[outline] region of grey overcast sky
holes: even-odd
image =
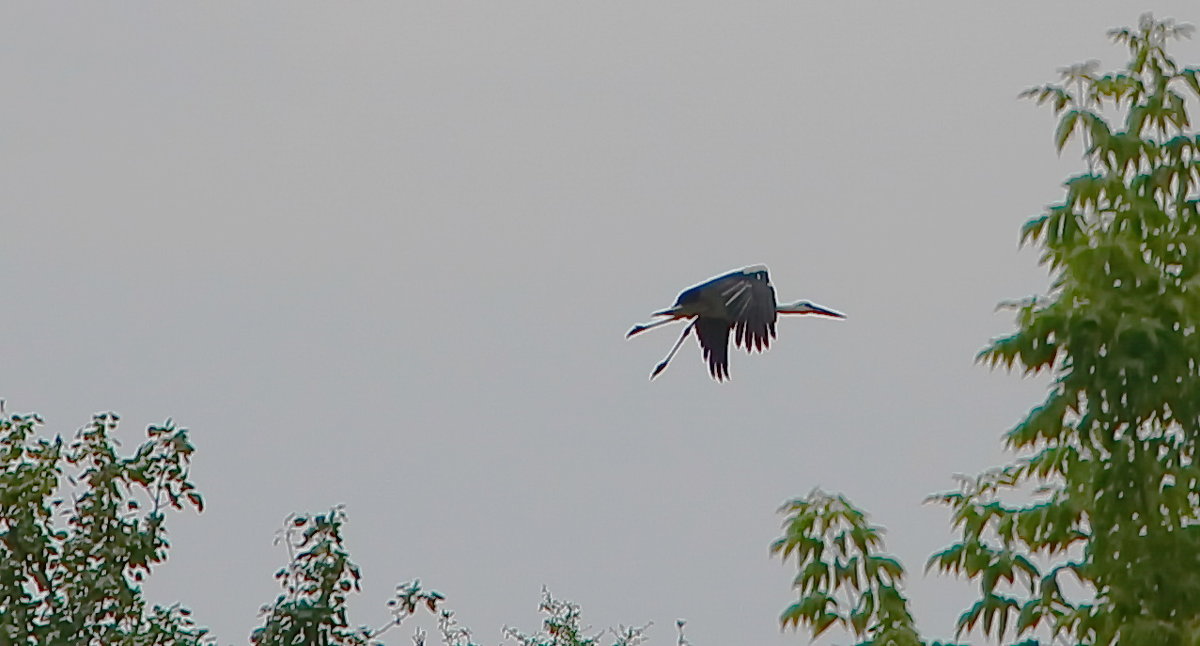
[[[975,366],[974,353],[1012,323],[994,304],[1044,289],[1045,274],[1017,244],[1018,225],[1060,194],[1060,180],[1080,167],[1076,153],[1054,155],[1051,114],[1015,97],[1025,87],[1055,79],[1057,67],[1096,57],[1109,69],[1125,60],[1104,30],[1135,23],[1141,11],[1200,21],[1195,2],[977,2],[447,1],[277,2],[8,2],[0,5],[3,153],[0,157],[0,289],[6,304],[0,348],[8,410],[42,412],[52,433],[70,434],[99,410],[119,411],[126,448],[168,416],[192,430],[198,450],[192,474],[208,501],[205,513],[171,517],[173,552],[146,589],[154,602],[182,601],[226,643],[242,643],[277,589],[272,577],[285,556],[271,541],[285,514],[347,504],[349,548],[365,572],[364,593],[352,605],[354,623],[383,624],[393,584],[416,577],[444,594],[483,644],[500,643],[502,624],[536,629],[540,586],[581,604],[594,627],[655,621],[652,644],[673,644],[673,620],[686,617],[694,645],[805,643],[777,626],[793,572],[767,555],[778,528],[777,505],[818,485],[848,494],[888,530],[888,548],[906,562],[920,626],[929,637],[950,637],[968,585],[921,572],[926,556],[948,543],[947,514],[922,499],[1003,458],[999,437],[1043,395],[1045,384]],[[846,322],[785,318],[767,355],[732,355],[732,382],[712,383],[692,342],[655,383],[646,378],[674,340],[677,327],[624,340],[626,329],[704,278],[752,263],[768,263],[780,299],[808,298],[850,314]],[[1186,41],[1175,50],[1185,63],[1200,64],[1200,44]]]

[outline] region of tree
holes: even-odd
[[[70,443],[35,436],[42,419],[36,416],[13,415],[0,419],[0,644],[94,643],[99,644],[171,644],[188,645],[210,643],[206,630],[194,624],[187,609],[179,606],[147,608],[139,584],[153,567],[166,558],[165,510],[202,507],[202,500],[187,476],[192,447],[185,429],[177,429],[169,422],[148,428],[148,438],[130,457],[119,457],[110,436],[119,421],[115,413],[98,414]]]
[[[439,637],[443,646],[478,646],[471,640],[471,631],[457,622],[454,612],[442,607],[445,596],[435,591],[423,589],[419,580],[398,584],[393,598],[387,604],[392,618],[380,628],[350,627],[346,615],[347,594],[359,591],[360,569],[351,561],[341,534],[346,518],[344,509],[337,507],[324,514],[288,517],[277,541],[287,547],[289,563],[275,574],[284,590],[275,603],[262,609],[263,625],[252,633],[251,641],[258,646],[294,646],[309,645],[369,646],[382,645],[381,636],[423,610],[436,614]],[[504,628],[505,637],[519,646],[600,646],[604,631],[590,635],[583,624],[580,607],[567,601],[556,599],[543,589],[540,610],[544,613],[543,630],[529,634],[514,628]],[[643,640],[647,626],[612,629],[612,646],[638,646]],[[428,634],[418,628],[412,639],[418,646],[424,646]]]
[[[986,364],[1053,376],[1049,395],[1004,437],[1014,462],[963,482],[961,489],[934,497],[949,506],[960,540],[932,556],[927,567],[977,580],[980,598],[958,619],[959,634],[978,628],[1001,643],[1011,638],[1033,645],[1046,638],[1066,643],[1190,645],[1200,643],[1200,469],[1196,459],[1200,429],[1200,393],[1196,392],[1200,355],[1200,138],[1191,132],[1186,99],[1200,97],[1198,69],[1180,67],[1166,52],[1170,40],[1190,35],[1192,27],[1143,15],[1137,27],[1110,31],[1112,40],[1127,47],[1131,58],[1122,70],[1101,75],[1095,62],[1064,68],[1061,82],[1031,89],[1022,95],[1050,105],[1060,120],[1054,136],[1057,150],[1078,141],[1088,170],[1065,181],[1065,198],[1023,225],[1021,241],[1037,245],[1052,276],[1050,293],[1009,305],[1017,311],[1017,331],[987,347],[979,356]],[[833,622],[847,624],[869,643],[907,643],[888,634],[882,609],[863,600],[850,607],[823,600],[841,589],[859,590],[874,540],[852,542],[860,560],[855,565],[840,541],[846,524],[862,535],[864,527],[844,501],[833,507],[811,500],[792,504],[781,554],[799,554],[801,603],[825,604],[830,610],[784,612],[783,624],[803,624],[816,636]],[[820,537],[805,533],[825,522],[824,547],[838,547],[831,576],[822,577]],[[862,600],[887,589],[890,579],[868,577]],[[836,506],[843,508],[837,522],[828,521]]]
[[[792,556],[797,561],[799,572],[793,583],[802,597],[786,609],[780,619],[783,629],[808,625],[814,640],[834,625],[850,632],[864,644],[894,644],[898,646],[915,646],[921,643],[906,599],[900,590],[904,571],[897,559],[878,553],[883,548],[882,529],[868,524],[866,515],[842,496],[834,496],[815,489],[809,496],[786,503],[780,511],[787,515],[784,536],[773,543],[771,551],[786,560]]]
[[[69,442],[37,435],[43,423],[39,415],[0,415],[0,646],[19,644],[96,644],[130,646],[198,646],[216,643],[191,617],[191,611],[180,605],[148,607],[139,584],[167,557],[166,511],[203,508],[203,500],[190,479],[189,466],[193,448],[186,430],[167,423],[147,428],[147,438],[130,456],[120,456],[113,435],[119,422],[116,413],[100,413]],[[414,581],[401,583],[387,605],[391,616],[381,628],[353,627],[347,617],[346,598],[359,590],[360,570],[351,559],[341,534],[347,514],[337,506],[325,514],[290,515],[276,540],[287,549],[288,563],[275,574],[283,590],[273,604],[262,607],[262,625],[251,634],[251,642],[260,646],[376,646],[384,634],[424,609],[434,614],[443,646],[475,646],[469,630],[458,623],[453,612],[442,607],[444,596]],[[504,635],[518,646],[601,646],[603,633],[588,634],[577,605],[556,599],[543,589],[543,630],[530,633],[508,627]],[[647,626],[612,630],[612,646],[635,646],[643,641]],[[423,646],[427,634],[418,629],[413,641]],[[680,625],[680,646],[686,645]]]

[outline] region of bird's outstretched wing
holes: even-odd
[[[719,381],[729,378],[728,351],[728,342],[730,326],[727,322],[713,319],[700,318],[695,321],[695,328],[697,336],[704,358],[708,364],[709,371],[713,378]]]
[[[771,338],[775,337],[775,325],[777,316],[775,294],[766,271],[764,267],[760,271],[730,275],[720,286],[720,293],[725,302],[729,319],[735,331],[735,345],[743,347],[747,352],[764,350],[769,346]]]

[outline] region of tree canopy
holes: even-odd
[[[1145,14],[1135,28],[1112,29],[1110,38],[1128,49],[1129,61],[1119,70],[1101,74],[1095,61],[1063,68],[1059,82],[1029,89],[1023,95],[1051,108],[1059,118],[1053,141],[1059,151],[1076,142],[1087,170],[1065,180],[1065,196],[1022,226],[1020,241],[1037,247],[1052,277],[1050,293],[1006,305],[1016,311],[1017,331],[993,342],[979,356],[987,365],[1053,376],[1050,392],[1004,439],[1015,461],[964,481],[960,489],[933,497],[950,508],[959,540],[931,557],[927,567],[976,580],[980,597],[959,617],[959,635],[977,629],[1001,643],[1014,638],[1027,645],[1057,639],[1083,644],[1148,643],[1182,646],[1200,641],[1200,466],[1195,462],[1200,425],[1200,397],[1196,390],[1200,345],[1200,137],[1191,131],[1187,101],[1200,98],[1200,70],[1180,66],[1167,52],[1172,40],[1191,35],[1192,27]],[[802,596],[782,617],[784,624],[804,624],[815,636],[837,622],[847,626],[866,643],[914,644],[901,604],[890,592],[901,571],[869,552],[882,544],[856,511],[844,501],[824,502],[823,493],[788,505],[787,531],[776,549],[800,557],[796,585]],[[849,607],[834,595],[839,591],[857,596]]]

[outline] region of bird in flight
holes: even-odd
[[[652,372],[650,379],[654,378],[666,368],[690,332],[694,329],[712,377],[718,381],[729,378],[728,353],[730,332],[734,332],[734,343],[749,352],[765,350],[776,335],[775,326],[777,314],[808,314],[844,319],[845,315],[803,300],[787,304],[777,304],[766,265],[754,265],[716,277],[682,292],[673,307],[652,314],[661,319],[648,323],[636,325],[627,333],[627,338],[679,319],[691,319],[668,355]]]

